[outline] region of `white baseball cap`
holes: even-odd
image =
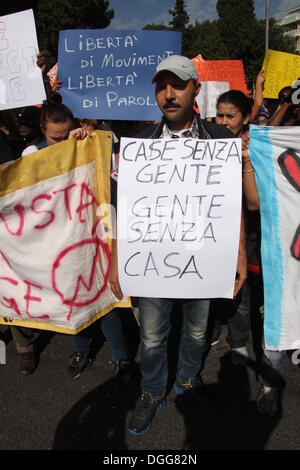
[[[159,63],[156,69],[156,73],[154,75],[152,79],[152,83],[154,83],[157,77],[161,72],[166,71],[170,72],[178,76],[181,80],[186,81],[192,79],[198,82],[198,74],[194,64],[191,60],[186,57],[177,55],[172,55]]]

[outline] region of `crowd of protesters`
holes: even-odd
[[[210,347],[214,347],[219,341],[222,325],[227,324],[228,332],[227,340],[232,352],[232,362],[237,367],[246,366],[249,355],[247,345],[250,331],[254,323],[258,324],[257,360],[260,365],[258,379],[261,385],[257,399],[258,411],[271,416],[278,412],[280,404],[280,395],[285,383],[283,373],[284,351],[267,351],[263,345],[263,310],[264,298],[260,252],[260,203],[255,182],[255,174],[249,154],[249,124],[280,126],[294,126],[299,124],[300,108],[291,102],[291,86],[280,91],[278,100],[263,100],[264,73],[260,70],[254,87],[248,87],[248,96],[237,90],[232,90],[221,95],[217,102],[216,118],[202,121],[194,110],[194,102],[200,88],[195,67],[190,60],[181,56],[172,56],[159,64],[153,78],[156,88],[156,99],[163,116],[159,123],[147,123],[75,119],[71,110],[64,105],[59,94],[60,81],[52,89],[47,76],[44,56],[40,55],[37,61],[42,70],[48,99],[41,107],[33,106],[0,112],[0,167],[9,165],[16,160],[39,150],[70,138],[85,139],[96,129],[113,130],[114,146],[112,167],[116,167],[119,139],[136,135],[143,138],[223,138],[237,137],[242,138],[243,205],[239,257],[234,299],[230,301],[219,299],[213,301],[198,299],[181,302],[183,314],[183,329],[178,362],[175,392],[179,399],[187,399],[194,403],[200,413],[214,413],[217,409],[206,391],[199,374],[200,369],[204,367],[204,357]],[[172,299],[140,298],[139,303],[139,315],[141,338],[141,394],[129,425],[130,432],[139,436],[149,430],[154,413],[164,407],[168,372],[166,348],[170,314],[176,301]],[[122,384],[129,386],[136,364],[129,358],[118,308],[97,321],[111,349],[114,369]],[[18,354],[20,372],[25,375],[33,373],[37,365],[35,344],[38,331],[30,328],[10,327]],[[69,374],[75,380],[91,363],[91,338],[87,330],[73,337],[74,350],[67,366]],[[113,243],[110,281],[112,290],[117,298],[123,298],[118,281],[116,248]]]

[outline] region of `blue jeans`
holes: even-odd
[[[128,352],[125,344],[125,340],[122,326],[121,321],[119,315],[118,309],[114,309],[109,313],[104,316],[100,319],[101,325],[101,329],[111,349],[113,360],[117,362],[121,360],[128,360]],[[89,353],[90,351],[91,338],[85,335],[85,330],[77,335],[73,336],[73,340],[74,350],[77,352]]]
[[[142,390],[146,392],[151,392],[153,396],[161,398],[165,395],[168,375],[167,350],[167,340],[170,323],[170,316],[175,300],[171,299],[151,298],[139,298],[139,304],[140,324],[141,346],[141,358]],[[206,349],[206,334],[209,312],[210,300],[193,300],[186,300],[183,305],[183,321],[177,368],[177,375],[176,380],[180,383],[185,383],[188,379],[196,377],[201,367],[201,361]]]
[[[285,384],[284,373],[284,368],[286,353],[286,351],[278,351],[268,350],[264,348],[264,350],[259,369],[258,379],[261,384],[270,387],[276,387],[280,389],[284,388]]]

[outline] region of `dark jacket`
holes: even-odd
[[[19,158],[24,147],[20,139],[5,134],[4,132],[0,130],[0,164],[2,164],[16,159]]]
[[[217,125],[206,121],[202,119],[200,119],[199,115],[196,115],[198,124],[199,134],[199,139],[209,139],[235,138],[231,131],[230,131],[224,126]],[[152,124],[148,127],[144,129],[133,137],[142,138],[147,138],[158,139],[161,135],[163,127],[165,123],[165,118],[163,117],[158,124]]]

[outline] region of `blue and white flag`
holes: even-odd
[[[261,222],[262,237],[261,248],[264,288],[264,305],[265,317],[264,324],[265,344],[268,349],[277,350],[296,349],[300,347],[300,127],[268,127],[250,126],[250,156],[255,172],[255,178],[260,200]]]

